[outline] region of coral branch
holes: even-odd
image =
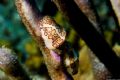
[[[117,17],[119,24],[120,26],[120,1],[118,0],[110,0],[111,3],[114,11]]]
[[[73,0],[53,0],[54,2],[57,6],[60,11],[65,15],[66,19],[68,19],[68,20],[74,27],[74,28],[84,40],[86,43],[90,48],[96,55],[100,60],[100,61],[104,63],[104,64],[113,75],[114,78],[120,78],[120,68],[119,70],[120,64],[120,60],[116,55],[114,51],[112,50],[103,37],[103,36],[100,35],[89,21],[87,18],[79,9]],[[113,67],[114,64],[114,69]]]
[[[38,44],[40,48],[40,50],[41,50],[45,61],[49,74],[52,79],[53,80],[69,80],[67,79],[71,80],[70,76],[68,76],[68,75],[64,70],[62,66],[61,54],[61,50],[58,49],[58,47],[60,47],[65,41],[66,33],[64,29],[65,28],[63,28],[56,23],[51,17],[47,16],[43,16],[36,13],[37,10],[38,12],[38,8],[34,9],[34,6],[31,5],[35,5],[35,4],[34,0],[16,0],[16,3],[17,9],[21,17],[23,22],[27,28],[29,32],[36,41]],[[30,2],[32,1],[33,3]]]
[[[30,80],[30,79],[20,64],[17,58],[13,52],[9,49],[5,48],[0,48],[0,69],[1,69],[7,74],[5,75],[11,76],[9,77],[13,80]]]
[[[100,33],[101,31],[99,25],[99,23],[97,19],[98,16],[95,11],[92,7],[92,5],[90,1],[91,0],[74,0],[75,2],[83,13],[87,16],[89,20]]]

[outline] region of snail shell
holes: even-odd
[[[39,29],[41,33],[41,35],[45,44],[45,46],[49,49],[56,49],[58,47],[65,41],[66,33],[64,29],[55,23],[55,22],[51,17],[47,16],[43,17],[43,18],[40,22]]]

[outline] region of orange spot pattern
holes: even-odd
[[[53,47],[57,47],[63,42],[63,38],[62,40],[61,37],[57,34],[55,29],[52,29],[52,27],[44,27],[42,28],[44,32],[44,35],[48,37],[48,39],[52,39],[52,45]]]

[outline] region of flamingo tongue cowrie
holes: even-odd
[[[32,4],[36,2],[33,0],[34,1],[30,0],[16,0],[16,5],[19,13],[22,19],[22,20],[26,26],[30,34],[34,37],[41,38],[41,44],[40,42],[41,47],[47,47],[49,49],[55,49],[59,47],[65,40],[66,34],[65,30],[55,22],[52,18],[48,16],[44,16],[38,13],[40,13],[39,9],[38,11],[36,6],[35,8],[35,5]],[[42,43],[43,42],[45,43]]]
[[[40,26],[39,24],[41,35],[42,37],[46,47],[49,49],[55,49],[61,45],[65,40],[66,34],[65,30],[63,28],[56,24],[54,20],[48,16],[47,16],[43,17],[43,18],[40,22]]]

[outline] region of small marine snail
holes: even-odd
[[[56,49],[58,47],[65,41],[66,33],[64,29],[65,28],[62,28],[58,25],[55,23],[55,21],[48,16],[47,16],[43,17],[43,18],[40,22],[39,29],[40,27],[39,31],[41,31],[41,35],[45,44],[48,49]]]

